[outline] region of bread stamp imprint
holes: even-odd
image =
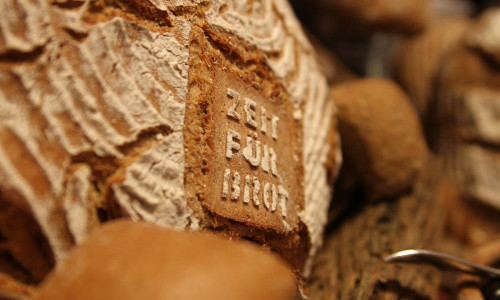
[[[215,92],[215,140],[220,141],[216,145],[215,161],[219,162],[218,167],[212,169],[210,180],[217,192],[207,195],[207,201],[218,215],[261,227],[267,227],[280,231],[288,231],[295,227],[298,221],[297,210],[301,202],[300,167],[299,156],[296,152],[297,146],[294,121],[290,112],[285,106],[283,99],[267,99],[258,90],[259,84],[249,85],[235,76],[217,70]]]

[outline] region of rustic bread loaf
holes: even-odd
[[[241,236],[263,244],[281,254],[298,273],[309,268],[303,264],[319,248],[331,193],[330,183],[335,178],[340,161],[334,103],[329,99],[327,83],[316,64],[313,51],[286,1],[276,0],[252,1],[118,1],[110,0],[88,1],[29,1],[3,0],[0,45],[0,203],[20,211],[0,223],[0,227],[14,258],[38,280],[76,244],[81,243],[101,222],[123,216],[176,229],[223,231],[232,236]],[[29,248],[31,256],[19,250]]]
[[[277,299],[290,300],[295,299],[297,288],[293,275],[278,257],[265,252],[248,242],[224,240],[218,237],[199,233],[177,232],[142,222],[118,221],[106,225],[88,238],[84,243],[76,247],[53,273],[49,275],[35,294],[34,299],[107,299],[111,300],[142,299],[156,300],[165,299]]]

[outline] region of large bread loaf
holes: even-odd
[[[319,247],[331,191],[330,183],[335,177],[340,161],[337,133],[334,125],[335,107],[329,99],[326,80],[318,70],[312,49],[286,1],[164,1],[160,0],[140,1],[43,1],[6,0],[1,2],[0,17],[0,206],[0,230],[12,256],[36,280],[40,280],[55,262],[63,258],[70,248],[84,240],[88,233],[108,219],[124,216],[176,229],[215,230],[257,241],[280,253],[294,269],[302,271],[306,260]]]

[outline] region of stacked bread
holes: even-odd
[[[486,243],[499,236],[498,225],[498,213],[500,202],[497,180],[499,174],[498,153],[499,137],[497,128],[499,100],[497,88],[499,72],[497,55],[499,39],[497,22],[499,13],[496,8],[487,11],[476,20],[471,20],[464,18],[449,18],[434,22],[423,35],[406,40],[401,47],[398,69],[401,81],[408,89],[425,122],[427,134],[435,151],[441,158],[446,172],[455,186],[446,188],[451,191],[446,201],[448,216],[448,226],[452,232],[466,242],[475,245]],[[426,59],[422,58],[422,53],[427,53]]]

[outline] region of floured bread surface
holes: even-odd
[[[38,280],[43,277],[33,257],[45,257],[45,265],[59,261],[75,243],[80,243],[92,229],[108,219],[124,216],[178,229],[214,229],[255,240],[280,253],[297,270],[301,270],[305,261],[319,247],[331,191],[330,183],[335,177],[340,161],[337,133],[334,125],[335,107],[329,99],[325,78],[318,72],[313,53],[286,1],[143,1],[36,1],[6,0],[0,14],[10,13],[0,25],[0,202],[21,210],[34,225],[26,227],[24,236],[1,223],[0,229],[15,260]],[[21,250],[29,239],[37,255],[29,255]],[[13,216],[5,215],[10,224],[16,223]]]

